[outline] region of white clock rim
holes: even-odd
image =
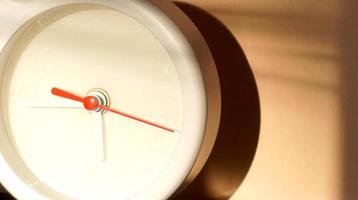
[[[182,86],[184,99],[184,111],[183,134],[177,147],[177,150],[171,162],[164,172],[162,177],[136,196],[130,199],[148,199],[169,198],[181,185],[185,184],[186,180],[190,174],[202,148],[203,142],[208,127],[207,104],[208,97],[205,90],[205,83],[201,69],[200,64],[207,63],[214,66],[212,58],[207,59],[199,56],[193,50],[187,39],[182,32],[166,14],[163,10],[159,10],[156,4],[172,7],[168,3],[156,1],[130,0],[120,0],[116,1],[106,0],[65,0],[41,1],[35,0],[31,1],[31,9],[29,9],[29,4],[19,3],[8,1],[0,6],[0,11],[9,11],[3,13],[8,13],[12,18],[7,21],[0,19],[0,24],[3,24],[4,33],[0,39],[0,50],[3,51],[7,43],[17,31],[21,27],[28,21],[42,13],[56,7],[72,4],[85,3],[97,4],[113,8],[121,11],[137,19],[156,35],[162,44],[169,48],[169,44],[176,44],[176,48],[180,49],[183,54],[183,58],[176,58],[178,62],[172,61],[177,65],[180,59],[181,66],[185,66],[178,71]],[[47,198],[22,181],[9,165],[3,154],[3,150],[0,146],[1,153],[0,158],[0,180],[3,184],[16,198],[23,199],[47,199]],[[196,82],[190,82],[183,74],[189,72],[192,76],[192,78]],[[208,154],[213,144],[209,144],[205,154]],[[211,132],[217,133],[217,127],[213,126],[215,130],[211,130]],[[195,176],[199,172],[194,172],[191,178]],[[3,74],[3,69],[0,67],[0,74]],[[202,163],[197,168],[201,171]],[[209,140],[215,140],[216,135]],[[208,155],[203,157],[204,162]],[[15,15],[21,13],[23,15]],[[199,37],[195,39],[203,39]],[[4,123],[2,119],[0,123]],[[192,32],[198,34],[199,32]]]

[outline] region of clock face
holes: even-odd
[[[26,176],[31,176],[31,181],[27,183],[43,196],[73,199],[132,199],[147,191],[163,179],[169,185],[179,186],[198,152],[203,134],[202,120],[206,117],[205,109],[204,92],[200,84],[192,85],[191,95],[187,95],[184,88],[189,87],[188,83],[202,83],[201,77],[196,74],[197,70],[185,70],[185,64],[179,65],[175,58],[182,56],[175,46],[166,45],[145,25],[133,17],[125,13],[108,7],[91,5],[72,5],[46,12],[27,23],[7,45],[7,56],[3,56],[2,108],[1,109],[10,143],[22,164],[20,171],[27,171]],[[152,195],[158,198],[167,198],[171,190]],[[168,169],[177,169],[179,176],[168,177]],[[186,111],[191,109],[193,118],[185,118],[191,114]],[[189,156],[185,162],[178,162],[186,159],[185,155]],[[184,123],[190,121],[197,124]]]
[[[113,197],[127,198],[142,190],[160,175],[168,164],[174,152],[179,139],[182,122],[183,98],[177,72],[167,52],[153,34],[142,25],[127,15],[109,9],[97,9],[78,12],[64,17],[44,26],[34,28],[38,33],[24,35],[19,46],[23,46],[11,62],[9,66],[12,71],[9,83],[8,115],[11,127],[13,140],[23,160],[34,174],[43,182],[69,196],[80,199],[91,197],[104,198],[108,196]],[[112,107],[131,114],[166,126],[178,131],[171,132],[110,112],[98,113],[102,115],[103,130],[97,131],[98,120],[95,111],[89,112],[79,103],[78,108],[68,108],[72,102],[51,94],[51,89],[55,87],[62,88],[83,96],[90,91],[105,91]],[[99,140],[98,134],[104,134],[104,142]]]

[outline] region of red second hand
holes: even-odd
[[[88,107],[87,106],[83,106],[88,110],[93,110],[98,107],[104,110],[106,110],[119,115],[138,121],[155,127],[171,132],[175,132],[175,130],[158,124],[141,118],[135,116],[118,110],[113,109],[103,105],[98,104],[94,109],[88,109]],[[84,104],[84,105],[88,103],[86,99],[90,100],[93,98],[89,98],[87,97],[83,98],[79,96],[61,89],[55,87],[53,88],[52,88],[51,92],[53,95],[72,100],[80,102]]]
[[[51,89],[51,93],[54,95],[64,98],[65,98],[76,101],[83,103],[84,100],[85,99],[79,96],[63,90],[55,87]]]
[[[128,118],[130,118],[134,120],[141,121],[139,122],[145,123],[152,126],[169,131],[170,132],[175,132],[174,130],[163,126],[147,120],[139,118],[139,117],[134,116],[127,113],[110,108],[102,105],[99,105],[99,109],[100,108],[104,110],[110,111],[110,112],[118,114]]]

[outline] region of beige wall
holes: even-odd
[[[236,200],[325,200],[358,199],[358,155],[358,127],[358,103],[356,94],[358,83],[358,46],[357,37],[358,17],[355,13],[358,8],[356,0],[327,0],[323,1],[305,0],[298,1],[286,0],[272,0],[268,1],[258,0],[224,0],[220,1],[208,0],[187,0],[185,1],[205,9],[223,21],[236,36],[247,56],[256,77],[260,95],[262,118],[260,139],[257,153],[252,166],[247,177],[232,199]]]

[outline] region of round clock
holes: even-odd
[[[209,49],[202,36],[193,23],[172,2],[156,0],[94,0],[12,1],[1,2],[0,39],[1,114],[0,119],[0,181],[17,199],[166,199],[182,189],[196,177],[205,163],[213,147],[219,126],[221,102],[219,81],[215,65]]]

